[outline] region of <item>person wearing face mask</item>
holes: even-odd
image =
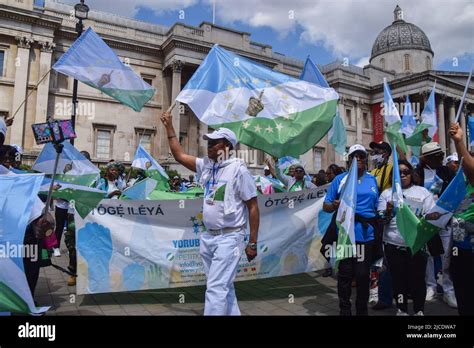
[[[372,150],[371,160],[375,164],[375,168],[370,173],[376,177],[378,185],[379,192],[382,192],[386,189],[391,187],[391,177],[393,168],[393,164],[388,162],[390,158],[392,151],[391,146],[386,142],[380,141],[382,142],[371,142],[369,146]]]

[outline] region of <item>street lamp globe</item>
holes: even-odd
[[[77,19],[82,20],[87,19],[89,10],[89,8],[85,3],[84,5],[84,0],[80,0],[82,1],[74,6],[75,16]]]

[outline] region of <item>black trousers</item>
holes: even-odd
[[[65,223],[67,222],[68,216],[68,209],[64,209],[57,207],[55,207],[55,215],[56,225],[55,232],[58,243],[57,248],[59,248],[61,244],[61,239],[63,234]]]
[[[453,284],[458,307],[459,315],[464,315],[474,316],[474,254],[472,250],[457,248],[453,248],[453,253],[451,254],[450,273]]]
[[[367,306],[369,297],[370,275],[370,266],[371,266],[375,243],[373,240],[366,243],[356,243],[358,250],[363,249],[363,257],[348,258],[340,261],[338,269],[338,282],[337,286],[338,292],[340,311],[340,315],[352,315],[351,308],[351,300],[350,302],[352,287],[351,289],[353,277],[356,279],[356,315],[368,315],[368,310]]]
[[[408,311],[407,295],[411,294],[413,301],[414,312],[424,311],[426,295],[426,290],[425,275],[428,255],[422,251],[417,252],[413,257],[409,250],[402,250],[391,244],[385,244],[385,253],[392,278],[392,290],[397,308],[404,312]]]
[[[37,251],[37,258],[35,259],[28,257],[23,257],[23,263],[25,275],[28,283],[29,288],[33,297],[39,276],[41,264],[41,252],[42,250],[39,246],[39,242],[36,237],[35,233],[33,229],[33,223],[30,223],[26,229],[23,243],[30,248],[35,248]]]

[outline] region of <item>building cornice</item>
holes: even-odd
[[[109,35],[100,33],[102,39],[106,42],[109,47],[119,49],[128,50],[141,53],[155,55],[160,54],[160,46],[156,45],[154,46],[144,42],[140,42],[128,39],[122,38],[121,37],[119,41],[116,37],[112,37]],[[57,36],[74,42],[77,38],[77,32],[72,28],[63,26],[58,33]]]
[[[56,17],[48,15],[33,11],[23,10],[25,9],[16,8],[5,5],[0,5],[0,18],[10,19],[11,20],[35,25],[53,29],[56,29],[60,27],[62,20]]]
[[[172,35],[166,39],[162,46],[163,53],[164,57],[168,57],[169,53],[170,55],[174,49],[179,48],[185,49],[196,52],[205,54],[207,55],[211,49],[214,43],[208,43],[204,41],[189,41],[189,38],[184,37],[175,35]],[[248,51],[236,49],[232,47],[221,45],[224,48],[237,54],[242,56],[253,60],[257,62],[273,68],[281,63],[279,60],[266,56],[262,56]]]

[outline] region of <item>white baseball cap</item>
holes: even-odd
[[[10,145],[16,149],[18,153],[23,154],[23,150],[21,146],[14,144]]]
[[[265,170],[269,170],[270,169],[268,165],[266,165],[266,167],[265,165],[263,169]]]
[[[7,127],[5,122],[3,118],[0,118],[0,133],[2,133],[5,137],[7,132]]]
[[[235,150],[237,143],[237,138],[234,132],[231,130],[227,128],[219,128],[218,130],[217,128],[214,132],[207,134],[203,135],[203,139],[205,140],[214,139],[225,139],[229,141],[232,145]]]
[[[349,156],[353,153],[357,151],[361,151],[367,154],[365,147],[359,144],[354,144],[349,148],[348,155]]]
[[[453,161],[459,161],[458,156],[458,154],[457,153],[453,153],[453,154],[446,157],[446,163]]]

